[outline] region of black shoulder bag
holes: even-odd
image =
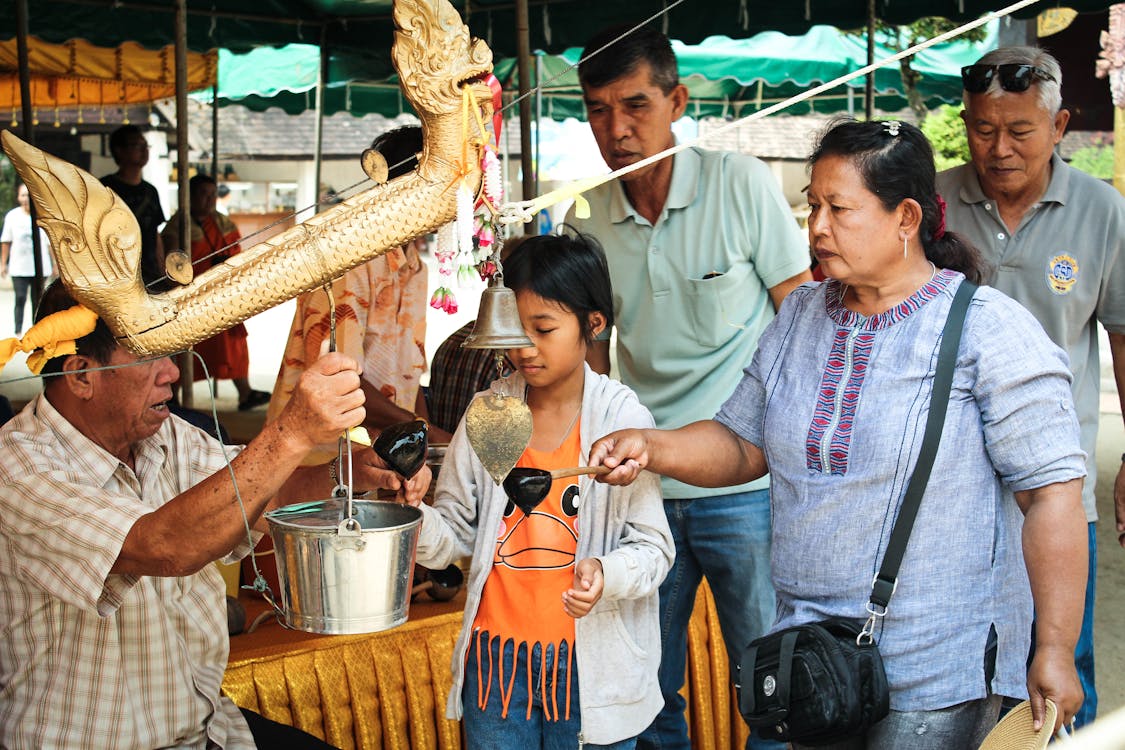
[[[756,639],[745,648],[739,667],[739,709],[745,721],[765,738],[814,746],[828,744],[862,733],[889,713],[889,690],[883,663],[873,636],[877,620],[885,616],[905,550],[931,470],[945,420],[955,362],[967,307],[977,286],[963,280],[955,296],[943,330],[929,412],[920,452],[868,602],[866,622],[839,617],[788,628]]]

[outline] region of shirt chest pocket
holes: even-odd
[[[708,347],[719,347],[726,343],[745,327],[762,303],[762,285],[755,275],[751,263],[743,261],[734,264],[727,272],[705,278],[685,278],[689,317],[700,345]]]

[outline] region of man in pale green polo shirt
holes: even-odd
[[[1119,398],[1125,381],[1125,199],[1110,186],[1066,165],[1053,151],[1065,132],[1070,113],[1061,108],[1061,71],[1057,61],[1042,50],[1026,46],[996,49],[963,70],[966,128],[973,162],[938,174],[937,187],[948,203],[948,227],[971,241],[994,268],[988,283],[1020,302],[1034,314],[1053,341],[1067,352],[1073,374],[1072,389],[1081,429],[1082,448],[1087,454],[1087,477],[1082,493],[1089,526],[1089,569],[1084,618],[1075,658],[1086,699],[1075,720],[1079,727],[1095,719],[1097,700],[1094,678],[1093,613],[1096,572],[1095,520],[1096,440],[1099,415],[1100,363],[1097,327],[1099,320],[1108,332]],[[1125,530],[1125,464],[1115,482],[1119,533]]]
[[[788,292],[810,278],[808,246],[767,166],[751,156],[692,148],[588,192],[591,218],[579,221],[572,210],[568,223],[597,237],[606,251],[613,287],[620,377],[652,412],[658,427],[668,429],[713,416],[734,389],[753,356],[759,336]],[[768,478],[716,491],[664,480],[665,508],[677,547],[677,560],[660,590],[663,655],[659,674],[666,707],[640,739],[638,747],[689,748],[681,688],[684,678],[687,626],[701,577],[706,576],[712,589],[731,663],[737,663],[743,646],[771,626],[776,611],[769,570],[769,505]],[[671,124],[685,112],[688,91],[679,81],[675,57],[667,37],[649,28],[632,32],[578,67],[590,125],[606,163],[615,171],[674,145]],[[608,372],[608,340],[597,344],[590,365]],[[599,49],[626,31],[611,28],[590,41],[586,50]],[[777,747],[750,739],[749,747]]]

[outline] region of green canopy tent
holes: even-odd
[[[687,114],[693,117],[746,115],[787,98],[811,86],[839,77],[866,65],[865,40],[826,26],[815,26],[804,35],[794,37],[768,31],[745,40],[713,36],[696,45],[673,42],[682,77],[692,95]],[[320,63],[320,50],[314,45],[290,45],[280,48],[261,48],[242,55],[226,50],[219,51],[218,106],[237,104],[258,111],[277,106],[292,115],[313,107]],[[357,116],[374,113],[392,117],[409,110],[393,75],[382,80],[366,80],[347,57],[330,59],[324,102],[325,115],[345,111]],[[960,69],[996,45],[997,23],[992,23],[983,42],[950,41],[917,54],[912,65],[922,76],[918,89],[929,107],[961,99]],[[571,48],[558,55],[537,55],[538,79],[543,82],[541,116],[560,120],[568,117],[585,118],[575,67],[582,49]],[[790,109],[791,114],[835,112],[861,106],[863,82],[857,81]],[[876,72],[877,108],[893,112],[906,107],[898,66],[888,66]],[[498,59],[494,68],[510,102],[516,89],[514,58]],[[888,57],[894,51],[881,39],[875,56]],[[210,102],[211,92],[198,92],[195,97]]]

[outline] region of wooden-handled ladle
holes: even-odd
[[[508,498],[528,516],[533,510],[548,494],[554,479],[586,475],[599,475],[608,473],[612,470],[604,466],[593,467],[585,466],[550,471],[543,469],[524,467],[513,467],[504,479],[502,484]]]

